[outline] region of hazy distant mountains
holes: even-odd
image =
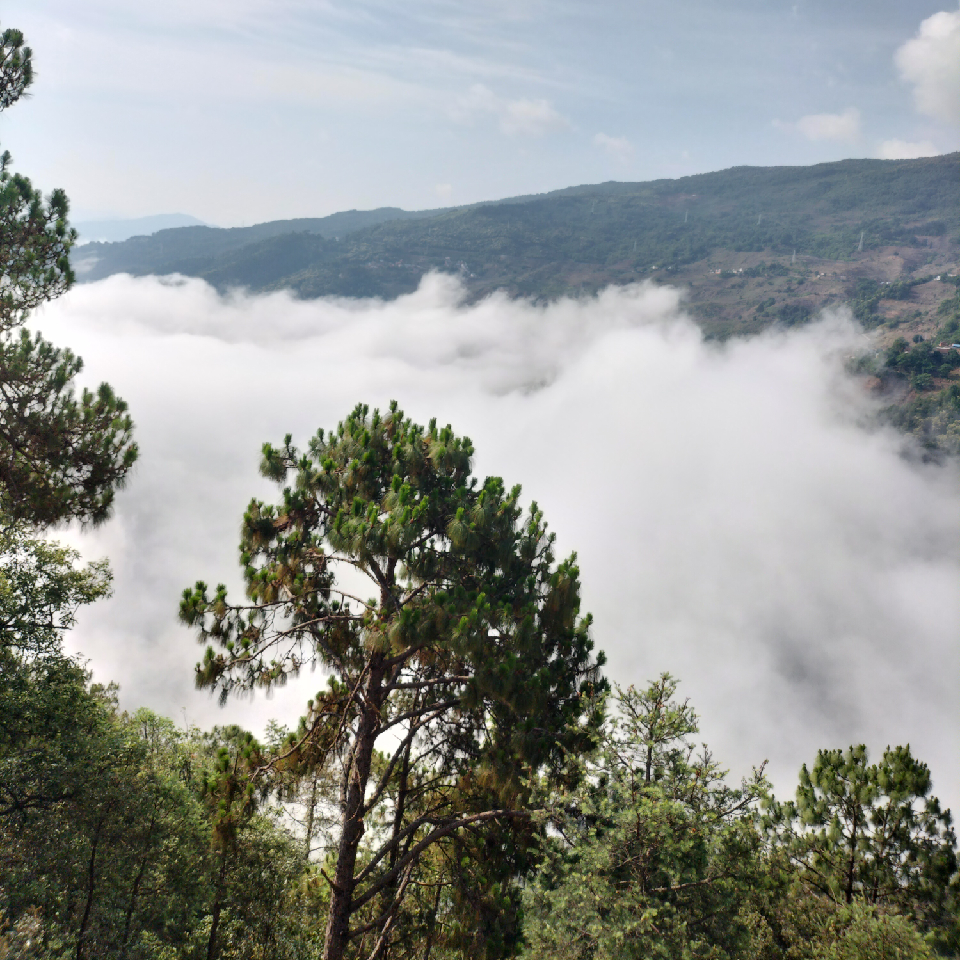
[[[177,273],[204,278],[221,290],[239,286],[256,292],[287,288],[306,298],[327,295],[392,297],[415,289],[423,273],[432,269],[458,273],[476,298],[496,289],[539,299],[593,291],[607,284],[664,278],[689,288],[691,310],[718,335],[759,328],[774,320],[797,322],[828,303],[859,298],[857,281],[866,278],[877,283],[936,274],[956,267],[960,226],[960,154],[906,161],[851,160],[808,167],[738,168],[674,180],[578,186],[541,195],[443,210],[411,212],[393,208],[339,213],[323,218],[276,221],[245,228],[177,227],[115,243],[89,243],[74,251],[79,279],[89,282],[121,271],[136,275]]]
[[[204,226],[203,222],[192,216],[183,214],[163,214],[138,218],[86,221],[77,222],[72,224],[78,231],[81,244],[92,242],[120,242],[132,237],[152,234],[160,230],[188,226]]]

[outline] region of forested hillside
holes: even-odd
[[[115,243],[94,242],[78,247],[73,258],[82,279],[90,282],[118,272],[127,272],[135,275],[180,273],[205,277],[210,270],[223,269],[222,260],[229,262],[232,252],[250,247],[250,252],[238,262],[250,263],[262,257],[264,248],[256,246],[266,240],[279,240],[280,244],[267,259],[276,260],[285,266],[261,267],[261,272],[280,269],[283,276],[298,269],[296,260],[284,261],[294,248],[282,242],[284,238],[307,235],[318,240],[333,239],[389,220],[413,220],[432,217],[444,212],[436,210],[413,212],[391,207],[367,211],[344,211],[324,217],[273,221],[245,227],[224,229],[206,226],[190,226],[169,228]],[[259,290],[264,284],[252,277],[232,283]]]
[[[716,335],[756,330],[778,319],[793,323],[829,303],[866,299],[860,281],[912,281],[950,271],[956,264],[960,226],[960,154],[912,161],[855,160],[797,168],[738,168],[675,180],[581,186],[542,195],[416,215],[397,210],[339,214],[320,220],[278,221],[244,229],[182,228],[116,244],[88,244],[73,257],[82,280],[95,280],[115,272],[200,275],[222,290],[236,285],[255,291],[288,288],[307,298],[328,295],[392,297],[414,289],[426,270],[460,273],[473,297],[498,289],[539,299],[594,291],[607,284],[665,278],[689,288],[692,312]],[[907,298],[928,321],[942,288],[916,289]],[[904,312],[884,306],[872,312],[887,320]]]

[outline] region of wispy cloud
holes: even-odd
[[[779,128],[795,130],[810,141],[833,141],[851,143],[859,138],[861,130],[861,120],[860,111],[854,107],[850,107],[839,113],[825,113],[805,115],[794,123],[775,123]]]
[[[956,126],[960,126],[960,10],[951,12],[939,12],[922,21],[916,36],[904,44],[896,53],[895,60],[902,78],[913,85],[916,107],[920,112]]]
[[[570,128],[570,122],[556,110],[548,100],[523,98],[505,101],[500,119],[500,129],[508,135],[540,136]]]
[[[635,153],[633,145],[627,138],[611,136],[601,132],[595,135],[593,139],[594,145],[605,151],[610,156],[621,163],[625,163],[632,159]]]
[[[474,84],[465,95],[459,98],[449,112],[458,122],[471,123],[481,116],[492,116],[496,118],[501,132],[509,136],[523,136],[538,137],[572,128],[570,121],[556,110],[549,100],[524,98],[512,99],[502,98],[482,84]]]

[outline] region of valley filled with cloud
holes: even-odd
[[[116,573],[114,598],[83,611],[68,645],[87,656],[98,680],[119,680],[123,705],[141,704],[201,726],[233,720],[259,730],[270,716],[291,723],[323,678],[305,673],[272,700],[232,701],[225,710],[193,688],[193,666],[202,651],[176,617],[180,592],[197,579],[239,587],[237,544],[241,515],[251,496],[275,498],[278,492],[257,475],[260,445],[291,433],[301,445],[320,427],[331,428],[360,401],[384,408],[392,398],[418,423],[434,417],[475,441],[477,475],[499,475],[543,506],[562,555],[577,550],[595,641],[609,656],[608,676],[619,684],[641,683],[668,669],[702,717],[702,736],[736,773],[770,758],[774,782],[790,791],[798,768],[820,748],[864,741],[876,753],[889,743],[909,743],[934,771],[936,792],[947,801],[958,799],[957,633],[960,626],[960,484],[955,471],[906,455],[903,436],[871,426],[872,400],[845,368],[849,358],[874,347],[842,311],[808,326],[720,344],[706,341],[685,315],[680,292],[665,286],[630,286],[543,306],[498,295],[468,305],[456,280],[430,274],[416,293],[391,302],[337,299],[300,302],[285,294],[221,297],[199,280],[116,277],[76,289],[38,311],[31,326],[87,358],[83,383],[109,378],[134,415],[142,457],[109,525],[71,537],[89,558],[107,555]]]

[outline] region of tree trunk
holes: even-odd
[[[318,775],[315,769],[312,778],[311,791],[307,814],[305,829],[304,856],[304,861],[308,863],[311,851],[315,819],[315,814],[318,798]]]
[[[438,882],[435,900],[428,927],[426,942],[424,953],[423,960],[429,960],[433,944],[438,912],[441,898],[442,888],[442,880]]]
[[[401,854],[401,847],[397,842],[403,826],[408,788],[410,754],[412,739],[408,738],[406,743],[400,768],[397,799],[391,838],[394,844],[389,855],[389,869],[393,869]],[[388,956],[389,942],[387,934],[396,917],[396,913],[390,913],[391,908],[396,902],[401,885],[401,879],[399,875],[385,887],[380,897],[383,914],[387,915],[378,949],[367,960],[382,960]],[[414,841],[412,836],[407,843],[407,848]]]
[[[357,854],[364,831],[363,812],[366,788],[369,776],[373,751],[380,723],[382,668],[382,655],[376,654],[372,657],[353,763],[345,773],[349,779],[344,799],[343,822],[326,929],[323,960],[342,960],[348,944]]]
[[[852,903],[856,858],[856,847],[858,822],[857,811],[854,809],[850,846],[850,858],[845,893],[845,899],[847,904]]]
[[[84,941],[86,935],[91,912],[95,885],[96,860],[97,850],[103,821],[98,819],[91,842],[91,850],[88,868],[88,876],[87,893],[85,907],[77,937],[76,960],[82,960],[83,955]]]
[[[392,834],[392,838],[395,844],[402,830],[408,786],[410,753],[412,743],[412,739],[408,739],[405,747],[401,766],[397,801]],[[389,859],[391,870],[394,866],[400,854],[399,846],[395,845],[391,851]],[[391,885],[395,888],[400,880]]]
[[[227,859],[227,850],[225,845],[221,851],[220,865],[213,907],[211,914],[211,927],[208,941],[207,956],[206,960],[215,960],[217,948],[216,940],[222,908],[222,904],[225,882]]]
[[[128,950],[133,918],[141,884],[149,861],[149,844],[152,839],[157,817],[155,812],[146,836],[145,845],[145,851],[132,887],[131,894],[125,917],[124,932],[121,947],[122,955],[126,957]]]

